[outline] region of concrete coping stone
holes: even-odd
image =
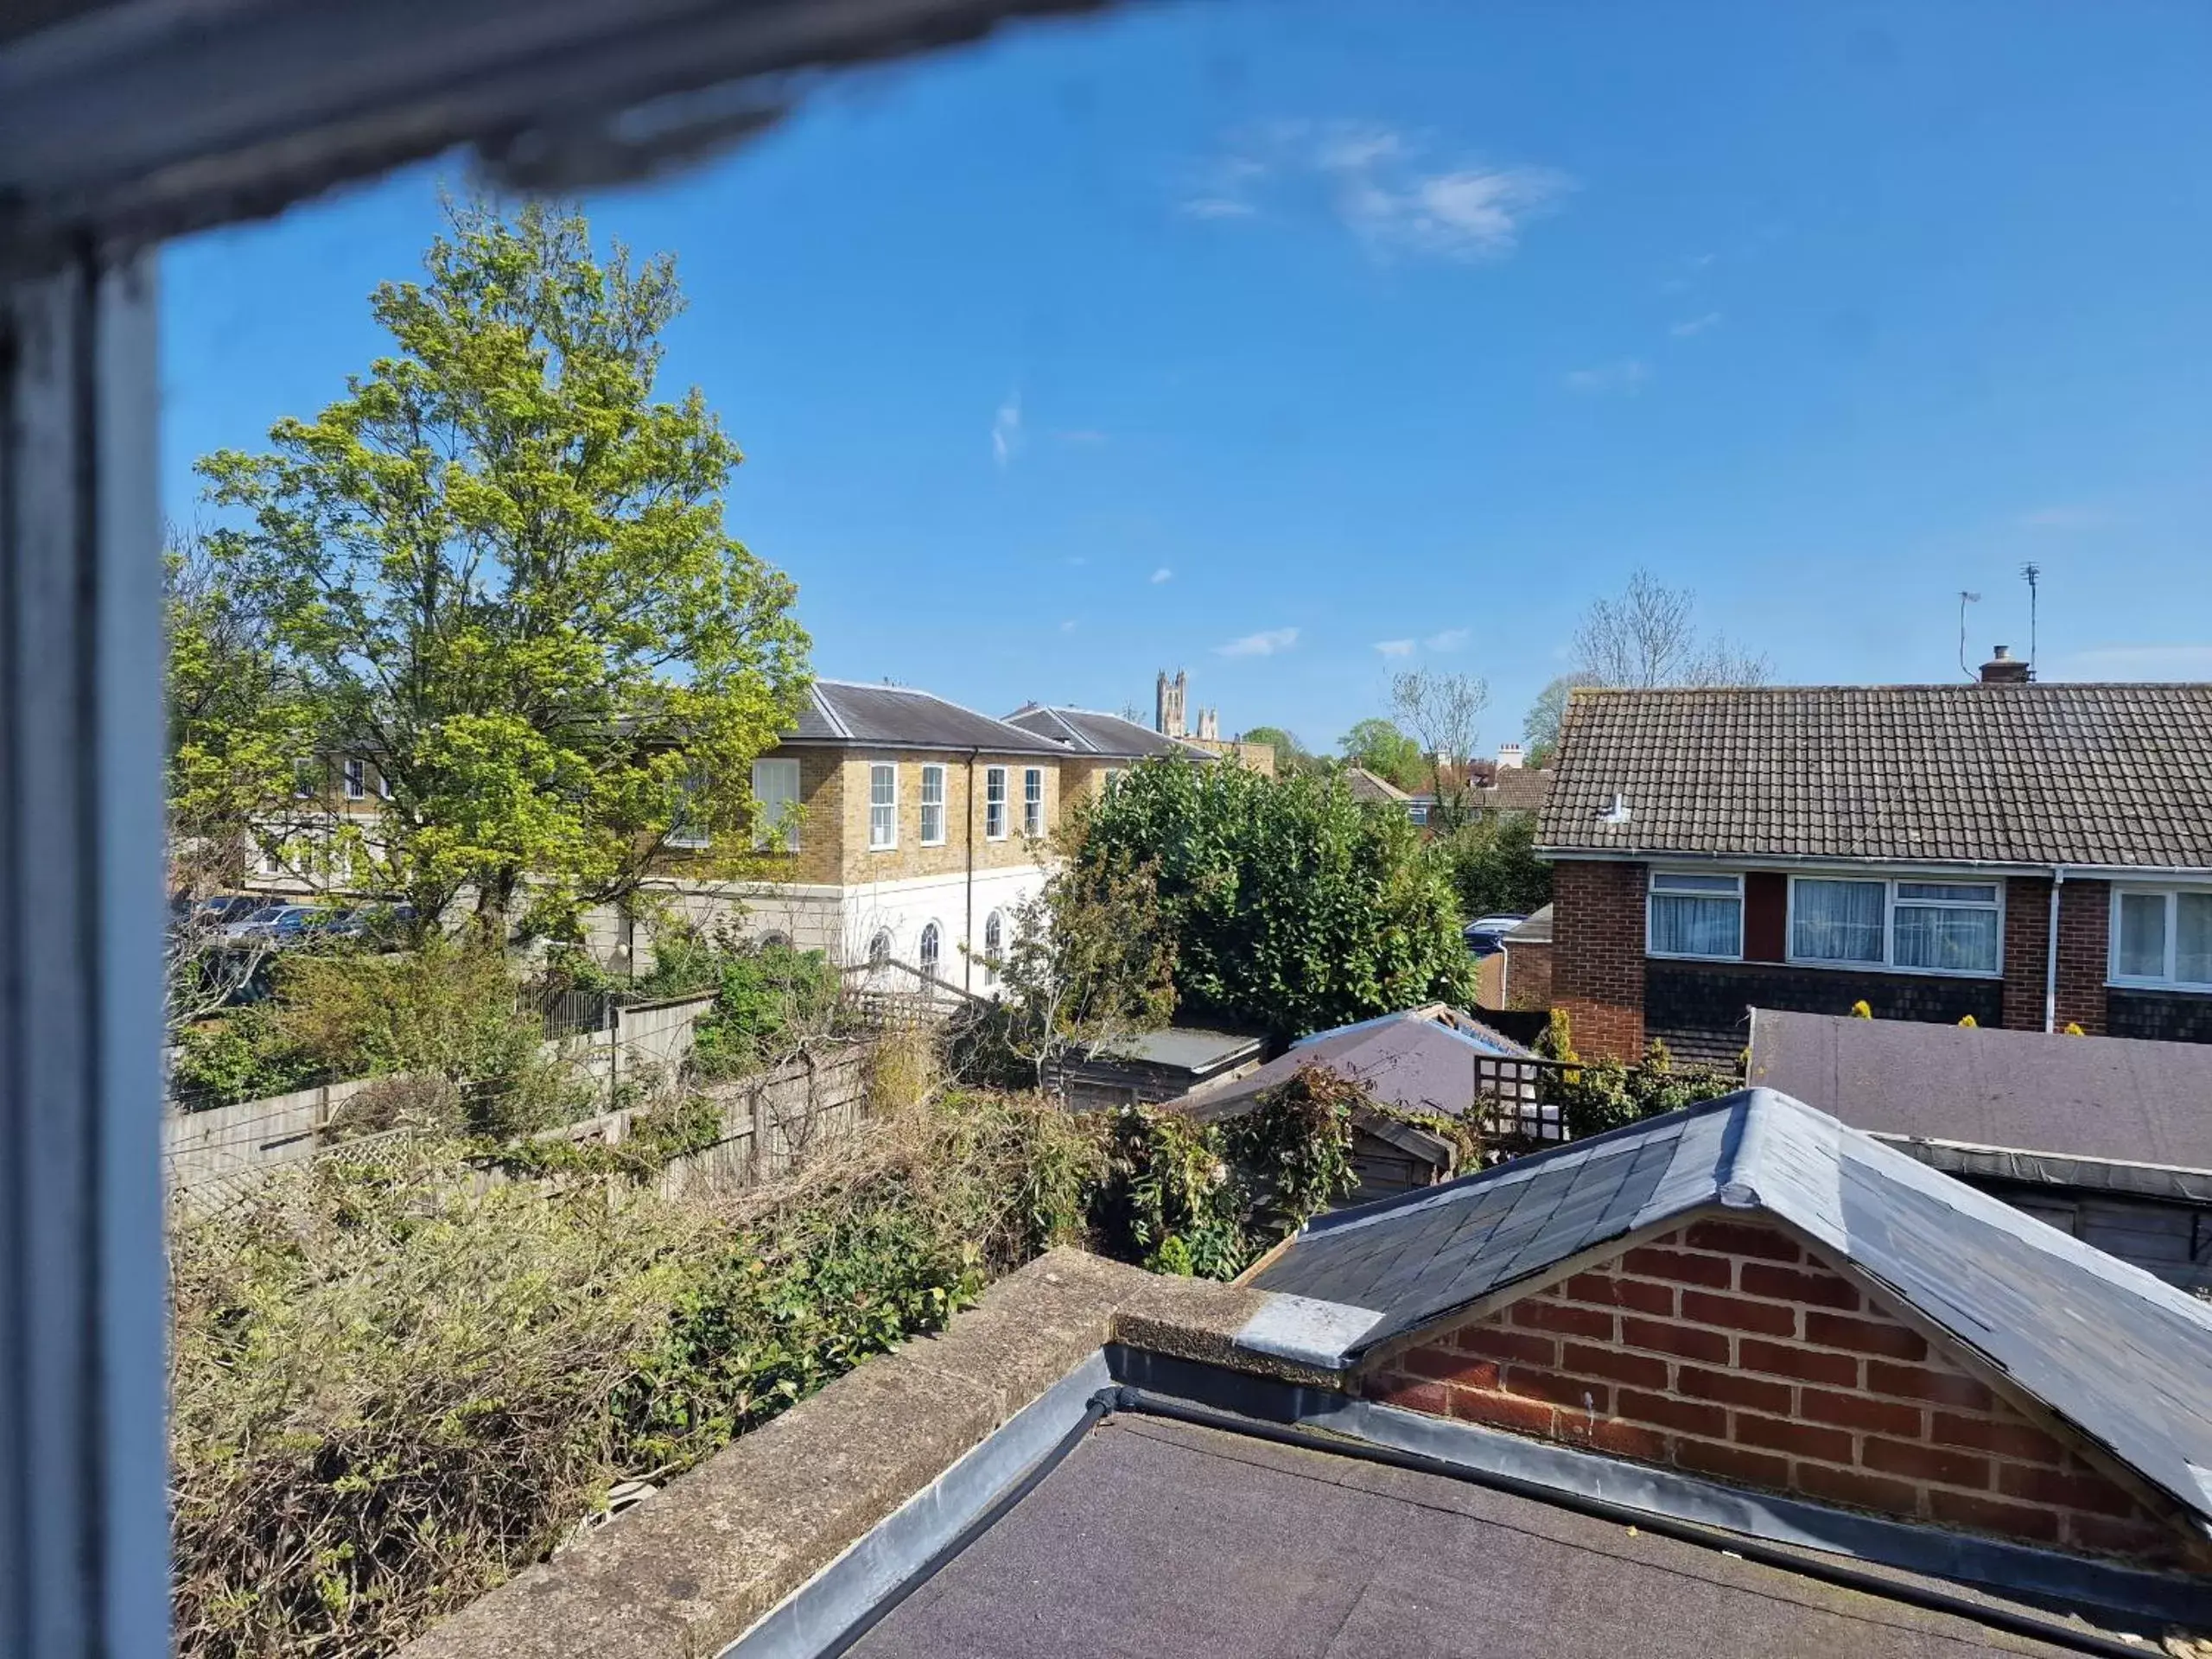
[[[1090,1356],[1110,1342],[1319,1388],[1343,1388],[1343,1376],[1238,1345],[1237,1335],[1272,1300],[1267,1294],[1206,1281],[1163,1277],[1073,1249],[1055,1249],[999,1282],[944,1331],[870,1360],[722,1451],[576,1545],[456,1611],[401,1651],[413,1659],[709,1659]]]

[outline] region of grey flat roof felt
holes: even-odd
[[[1257,1070],[1179,1102],[1178,1108],[1200,1122],[1217,1121],[1248,1110],[1266,1090],[1288,1082],[1304,1065],[1317,1065],[1366,1084],[1379,1101],[1408,1109],[1459,1116],[1472,1109],[1478,1097],[1476,1065],[1483,1058],[1532,1058],[1532,1052],[1471,1019],[1454,1014],[1449,1021],[1412,1009],[1311,1035]]]
[[[1054,1656],[1137,1656],[1164,1659],[1775,1659],[1783,1655],[1917,1659],[1977,1652],[2052,1656],[2063,1650],[1940,1613],[1468,1484],[1160,1419],[1109,1418],[1024,1500],[893,1611],[851,1650],[867,1659],[1046,1659]]]
[[[1250,1034],[1176,1027],[1133,1037],[1115,1044],[1109,1052],[1111,1057],[1198,1072],[1209,1071],[1245,1058],[1255,1056],[1264,1047],[1264,1039]]]
[[[1539,817],[1538,843],[1552,849],[1633,856],[1669,852],[1694,855],[2199,869],[2212,868],[2212,683],[2046,683],[1575,690],[1564,719],[1556,776]],[[1609,824],[1603,815],[1617,794],[1625,800],[1627,821]]]
[[[1800,1103],[1765,1089],[1749,1089],[1714,1102],[1529,1157],[1446,1185],[1316,1219],[1252,1281],[1257,1287],[1368,1309],[1379,1315],[1346,1360],[1585,1251],[1717,1206],[1777,1218],[1885,1286],[1893,1295],[2201,1518],[2212,1518],[2212,1306]]]
[[[925,691],[902,687],[817,679],[796,728],[784,738],[786,742],[871,747],[972,750],[997,754],[1046,753],[1065,756],[1071,752],[1069,745],[978,713]]]
[[[1211,760],[1212,755],[1116,715],[1066,707],[1044,705],[1032,702],[1007,717],[1007,722],[1084,753],[1103,758],[1141,759],[1160,755],[1176,755],[1196,760]]]
[[[1867,1020],[1758,1009],[1752,1014],[1750,1077],[1868,1132],[2094,1159],[2212,1172],[2212,1046]]]

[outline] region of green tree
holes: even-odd
[[[1529,813],[1489,813],[1479,816],[1434,845],[1434,853],[1447,870],[1464,912],[1471,917],[1495,914],[1529,914],[1551,900],[1552,869],[1534,855],[1535,821]]]
[[[1295,734],[1286,728],[1272,726],[1262,726],[1249,729],[1241,734],[1245,742],[1268,745],[1274,749],[1278,775],[1285,775],[1313,769],[1317,760]]]
[[[1292,1036],[1441,998],[1462,1001],[1471,989],[1459,907],[1440,865],[1426,855],[1418,831],[1402,814],[1367,811],[1330,779],[1301,777],[1274,781],[1238,768],[1154,761],[1131,770],[1083,825],[1069,855],[1071,868],[1149,868],[1174,948],[1174,980],[1179,1007],[1209,1016]]]
[[[1389,720],[1377,717],[1360,720],[1341,741],[1340,747],[1346,761],[1376,773],[1409,792],[1422,791],[1428,782],[1427,768],[1417,742]]]
[[[1094,856],[1069,858],[1047,880],[1039,894],[1018,906],[1005,960],[992,965],[1004,981],[1012,1051],[1033,1067],[1040,1088],[1050,1064],[1071,1055],[1093,1056],[1117,1039],[1166,1026],[1175,1008],[1173,938],[1160,905],[1155,871],[1126,849],[1098,849]]]
[[[323,752],[367,755],[387,788],[375,830],[340,846],[354,884],[408,897],[428,924],[469,894],[485,926],[572,936],[581,908],[632,895],[672,838],[708,840],[696,868],[734,873],[750,853],[749,761],[795,719],[806,683],[807,639],[790,613],[794,585],[726,533],[723,494],[741,454],[695,387],[677,403],[655,398],[662,335],[683,303],[669,257],[596,257],[582,217],[532,205],[507,218],[482,204],[456,206],[426,256],[427,282],[381,284],[370,308],[395,344],[313,421],[279,421],[264,454],[221,451],[200,464],[226,524],[207,538],[224,583],[264,619],[281,672],[314,701]]]
[[[1555,756],[1568,700],[1575,689],[1596,683],[1587,673],[1577,672],[1555,677],[1542,688],[1523,719],[1522,736],[1527,746],[1526,764],[1537,767],[1549,766]]]

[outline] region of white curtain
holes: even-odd
[[[1656,892],[1651,897],[1649,950],[1669,955],[1734,957],[1741,954],[1740,900],[1734,897],[1706,897]]]
[[[2212,983],[2212,893],[2183,893],[2177,895],[2175,978],[2178,981],[2196,984]]]
[[[2165,955],[2167,895],[2162,893],[2123,893],[2120,902],[2120,973],[2125,976],[2152,979],[2164,978],[2166,971]]]
[[[1900,905],[1896,912],[1895,961],[1898,966],[1958,971],[1995,973],[1999,965],[1998,912],[1991,908]]]
[[[1800,879],[1795,883],[1792,956],[1808,960],[1880,963],[1884,957],[1883,942],[1886,887],[1885,883]]]

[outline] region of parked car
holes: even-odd
[[[1504,936],[1527,919],[1525,916],[1516,914],[1495,914],[1479,918],[1465,925],[1462,934],[1467,948],[1477,957],[1487,957],[1502,950]]]
[[[307,936],[310,929],[322,926],[321,918],[335,914],[321,906],[292,902],[267,903],[224,926],[224,938],[232,942],[265,941],[293,943]]]

